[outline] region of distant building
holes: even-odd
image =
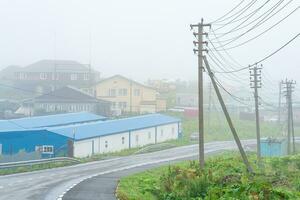
[[[198,95],[195,93],[177,93],[176,96],[176,106],[191,107],[197,107],[198,105]]]
[[[61,87],[69,85],[80,88],[85,88],[89,87],[95,83],[99,80],[100,76],[99,72],[92,69],[87,65],[82,64],[78,62],[70,60],[42,60],[27,66],[23,67],[11,66],[3,70],[2,74],[7,74],[13,82],[15,87],[28,90],[34,91],[38,93],[43,93],[48,92]]]
[[[97,98],[107,100],[112,102],[112,108],[116,113],[120,112],[124,113],[125,112],[148,113],[152,113],[166,110],[166,101],[159,97],[159,93],[153,88],[142,84],[124,77],[120,75],[115,75],[115,76],[105,79],[99,82],[95,86],[95,93]]]
[[[22,70],[22,67],[15,65],[11,65],[9,66],[8,66],[5,68],[1,70],[0,75],[0,79],[3,81],[11,81],[15,80],[15,72]]]
[[[50,93],[35,97],[34,99],[26,100],[23,102],[23,106],[16,113],[23,113],[28,116],[33,115],[44,115],[52,113],[81,112],[85,111],[86,112],[90,112],[101,115],[108,116],[111,114],[111,103],[105,100],[97,99],[95,97],[81,91],[80,90],[70,86],[67,86],[60,88],[51,92]]]
[[[151,79],[153,80],[148,80],[148,85],[156,89],[158,92],[163,93],[167,93],[171,91],[175,91],[176,90],[176,86],[175,83],[169,82],[168,80],[162,79],[155,80]]]

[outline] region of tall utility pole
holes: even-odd
[[[259,110],[259,106],[258,97],[259,99],[258,92],[258,88],[261,88],[261,73],[262,65],[261,67],[257,67],[257,65],[253,66],[255,67],[249,68],[250,72],[250,88],[253,88],[254,90],[255,105],[256,121],[256,128],[257,146],[257,157],[258,165],[262,164],[261,163],[261,153],[260,146],[261,148],[260,141],[260,127]],[[253,76],[253,80],[252,78]]]
[[[293,128],[292,126],[293,122],[292,116],[293,118],[292,112],[293,114],[292,107],[292,94],[294,86],[292,85],[296,84],[296,82],[292,80],[289,80],[289,81],[286,79],[287,80],[280,82],[286,86],[284,88],[287,90],[285,91],[286,95],[287,111],[288,109],[287,116],[287,149],[287,153],[290,154],[291,154],[291,131]],[[293,138],[293,143],[294,141],[294,136]]]
[[[203,52],[206,51],[207,53],[207,50],[203,49],[203,44],[207,44],[208,43],[203,41],[203,36],[206,35],[207,37],[208,33],[204,33],[204,27],[209,27],[212,25],[203,23],[203,19],[201,19],[201,23],[195,24],[190,25],[191,29],[195,28],[199,29],[197,30],[198,31],[193,33],[197,40],[193,42],[195,46],[198,46],[198,49],[194,49],[194,53],[198,53],[198,96],[198,106],[199,134],[199,160],[200,168],[203,169],[204,167],[204,131],[203,104],[203,56]]]
[[[281,122],[281,101],[282,87],[281,88],[282,85],[280,81],[279,84],[279,92],[278,107],[278,122],[279,126]]]
[[[214,88],[219,101],[221,105],[222,109],[224,113],[229,126],[233,135],[235,141],[237,145],[242,158],[245,165],[246,165],[248,172],[253,173],[253,170],[249,162],[246,154],[243,148],[240,140],[234,127],[230,116],[227,109],[220,92],[218,87],[214,78],[214,75],[211,70],[208,62],[205,56],[204,59],[204,60],[207,71],[209,75]]]

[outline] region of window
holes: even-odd
[[[148,138],[150,141],[151,137],[151,132],[148,132]]]
[[[47,79],[47,74],[45,73],[40,73],[40,79],[43,80]]]
[[[27,79],[27,74],[26,73],[22,73],[22,71],[19,75],[19,79],[22,80]]]
[[[172,127],[172,135],[176,134],[175,133],[175,129],[176,128]]]
[[[160,133],[161,131],[161,136],[163,136],[163,129],[161,129],[161,130]]]
[[[43,153],[53,153],[53,146],[44,145],[43,148]]]
[[[77,78],[77,74],[71,74],[71,78],[70,76],[71,80],[77,80],[78,76]]]
[[[121,96],[127,96],[127,89],[123,88],[124,89],[119,89],[118,95]]]
[[[126,143],[125,142],[125,137],[122,137],[122,144]]]
[[[87,73],[85,73],[83,78],[85,79],[83,80],[89,80],[90,79],[90,75]]]
[[[140,89],[134,89],[134,96],[140,96]]]
[[[50,145],[44,145],[42,146],[35,146],[35,151],[40,152],[44,154],[53,154],[54,150],[54,146]]]
[[[140,142],[139,141],[139,135],[136,135],[135,138],[136,143]]]
[[[122,109],[126,109],[127,105],[127,102],[119,102],[119,108]]]
[[[105,148],[108,148],[108,141],[105,141]]]
[[[116,95],[116,90],[114,89],[109,89],[109,96],[111,97],[115,97]]]

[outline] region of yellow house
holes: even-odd
[[[166,111],[166,103],[164,99],[158,98],[158,92],[153,88],[129,79],[120,75],[116,75],[109,78],[102,80],[95,85],[95,94],[98,99],[107,100],[112,102],[112,110],[116,112],[130,112],[147,113],[151,113],[161,111]]]

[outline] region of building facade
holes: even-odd
[[[61,87],[69,85],[79,88],[86,88],[90,87],[98,81],[100,77],[100,73],[94,70],[88,65],[82,64],[78,62],[69,60],[42,60],[25,67],[14,67],[13,78],[14,85],[19,88],[34,91],[38,93],[45,93]]]
[[[23,102],[23,106],[16,112],[22,113],[28,116],[37,115],[44,115],[54,113],[61,113],[84,112],[90,112],[101,115],[107,116],[111,116],[111,103],[105,100],[98,99],[73,87],[69,86],[65,86],[49,93],[36,97],[33,99],[27,100]]]
[[[119,75],[117,75],[112,77],[105,79],[97,83],[94,88],[95,92],[97,98],[107,100],[112,102],[112,108],[117,112],[152,113],[166,110],[166,104],[164,99],[160,99],[157,91],[153,88],[139,83]]]

